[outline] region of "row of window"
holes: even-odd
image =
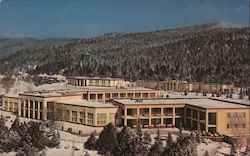
[[[29,105],[27,104],[30,104],[30,109],[38,109],[38,108],[40,104],[40,110],[44,109],[43,108],[43,102],[30,100],[25,100],[25,107],[27,109]],[[24,106],[24,102],[22,99],[21,101],[21,108],[23,108]]]
[[[108,113],[98,113],[97,116],[97,125],[105,125],[109,122],[115,123],[115,113],[111,113],[107,114]],[[85,114],[85,112],[80,112],[80,116],[79,117],[80,123],[85,124],[93,125],[94,123],[94,115],[93,113],[89,113]],[[73,122],[77,122],[77,111],[72,111],[72,116],[71,121]],[[69,121],[69,116],[70,112],[68,109],[67,113],[68,119]],[[87,123],[86,120],[86,116],[87,118]]]
[[[30,112],[30,114],[29,118],[36,119],[43,119],[43,112],[34,111],[34,113],[31,109]],[[21,117],[26,117],[27,119],[29,114],[27,113],[30,111],[27,110],[25,110],[25,113],[23,109],[21,109],[21,114],[20,112]]]
[[[18,110],[18,105],[15,101],[15,103],[11,102],[10,101],[8,106],[8,101],[4,101],[4,109],[7,110],[17,112]]]
[[[229,112],[231,113],[227,113],[227,128],[230,129],[241,128],[245,128],[246,126],[246,113],[244,112]]]
[[[160,116],[161,114],[161,108],[151,108],[151,115],[154,116]],[[173,114],[173,108],[164,108],[163,111],[163,115],[166,116],[172,116]],[[143,109],[139,109],[139,112],[140,116],[148,116],[149,114],[149,108],[141,108]],[[184,108],[176,108],[175,111],[175,115],[178,116],[184,116]],[[127,115],[133,116],[137,116],[137,109],[127,109]]]

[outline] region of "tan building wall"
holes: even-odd
[[[2,96],[2,98],[3,110],[13,112],[18,112],[18,109],[19,99],[20,98],[16,97]]]
[[[69,78],[68,79],[68,83],[73,85],[80,86],[94,86],[111,87],[120,87],[125,85],[125,80],[120,78],[107,78],[91,77],[71,77]]]
[[[163,105],[150,105],[144,106],[139,104],[137,105],[126,106],[120,105],[118,104],[120,103],[115,103],[115,105],[119,105],[118,117],[118,124],[125,126],[128,126],[135,127],[139,118],[143,127],[152,127],[156,126],[165,127],[173,127],[177,124],[178,126],[181,120],[182,124],[184,121],[184,104]]]
[[[65,101],[65,102],[74,100],[75,101],[80,101],[82,100],[82,96],[80,95],[74,95],[68,96],[70,95],[64,96],[54,96],[48,97],[38,96],[26,94],[20,94],[20,101],[18,109],[19,109],[18,112],[19,116],[29,118],[41,120],[47,120],[47,112],[48,104],[50,104],[59,101]]]
[[[139,87],[143,87],[155,89],[162,90],[168,91],[166,90],[177,91],[184,91],[188,89],[188,83],[185,81],[174,80],[158,81],[149,81],[143,80],[140,80],[136,81],[136,86]]]
[[[62,109],[62,111],[63,112],[59,113],[60,118],[61,116],[60,120],[69,122],[87,125],[92,126],[104,126],[111,122],[115,124],[116,124],[116,121],[117,107],[105,107],[105,105],[104,103],[104,107],[97,107],[79,106],[70,105],[62,103],[57,103],[56,105]]]
[[[250,135],[250,108],[248,109],[223,109],[211,110],[212,111],[216,112],[218,114],[217,117],[217,132],[221,133],[222,134],[226,134],[230,136],[243,136]],[[243,112],[245,116],[244,117],[238,116],[232,117],[228,117],[228,113],[232,113],[232,115],[236,115],[233,113],[237,113],[239,115]],[[230,126],[227,124],[233,124],[234,122],[237,124],[238,124],[238,122],[243,124],[244,123],[243,127],[241,127],[243,125],[236,125],[240,127],[234,127],[236,126],[234,125],[231,125],[231,127],[227,127]],[[228,120],[232,120],[231,122]],[[223,123],[225,124],[220,124]],[[209,111],[210,112],[210,109]]]
[[[178,127],[181,121],[185,127],[189,129],[206,131],[212,133],[219,132],[217,133],[232,136],[239,136],[243,137],[250,136],[250,109],[246,107],[246,108],[235,109],[229,108],[225,108],[211,109],[194,106],[187,104],[176,103],[170,104],[159,104],[144,105],[140,104],[124,105],[116,101],[115,100],[115,105],[119,106],[118,114],[119,118],[118,124],[124,126],[128,126],[135,127],[139,118],[143,127],[153,127],[157,126],[163,127],[174,126]],[[238,113],[239,117],[235,116],[229,119],[228,117],[228,113]],[[236,124],[239,127],[235,127]],[[146,108],[146,113],[144,112]],[[232,127],[227,127],[231,125]]]
[[[234,85],[230,84],[229,85],[225,84],[208,83],[200,83],[196,82],[193,82],[189,83],[189,91],[194,92],[205,92],[203,91],[210,93],[214,92],[214,93],[218,92],[227,93],[232,93],[233,91]]]

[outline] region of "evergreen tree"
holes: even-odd
[[[190,137],[187,149],[189,154],[191,155],[189,156],[197,156],[197,144],[195,136],[193,135],[196,135],[192,132],[190,136]]]
[[[28,142],[30,142],[36,147],[40,150],[44,149],[46,145],[47,146],[48,146],[50,141],[49,140],[44,133],[45,132],[40,131],[39,126],[40,126],[39,123],[34,122],[30,122],[27,131],[26,136],[27,134],[26,139],[30,139],[28,138],[31,137],[31,140],[30,141],[26,140]],[[54,134],[53,138],[59,140],[59,144],[60,142],[60,138],[58,138],[58,133],[55,137],[55,134]]]
[[[117,156],[122,156],[120,155],[127,156],[142,156],[147,155],[148,149],[147,150],[147,145],[143,143],[141,139],[138,136],[135,131],[131,129],[128,127],[124,127],[118,135],[118,141],[117,152],[114,154]]]
[[[161,155],[161,154],[163,151],[163,144],[160,133],[160,131],[158,128],[157,132],[157,136],[155,137],[155,141],[154,145],[152,145],[150,149],[149,156],[157,156]]]
[[[99,136],[98,140],[96,142],[96,147],[98,151],[99,154],[105,155],[108,151],[113,154],[117,145],[117,128],[111,123],[109,123],[109,124],[105,126]]]
[[[52,138],[49,142],[49,147],[53,147],[51,148],[58,146],[60,143],[60,137],[59,139],[57,134],[54,134]]]
[[[129,127],[125,127],[120,131],[122,132],[118,133],[118,142],[117,151],[115,155],[118,156],[131,156],[135,155],[132,153],[134,153],[133,148],[133,139],[136,137],[136,133],[134,136],[132,131]]]
[[[231,147],[230,156],[237,156],[237,152],[235,144],[232,144]]]
[[[168,155],[172,156],[170,154],[174,152],[174,148],[176,144],[173,142],[173,140],[172,136],[170,132],[168,132],[168,136],[166,141],[166,145],[164,149],[164,153],[163,151],[162,156],[170,156]]]
[[[96,139],[94,133],[91,133],[90,137],[89,138],[84,144],[84,148],[90,150],[94,150],[96,145]]]
[[[21,140],[21,138],[17,132],[12,130],[9,130],[8,132],[7,130],[4,136],[0,141],[1,146],[2,144],[2,149],[7,152],[12,151],[16,151],[18,147]]]
[[[0,123],[0,130],[4,129],[8,129],[7,128],[5,124],[6,120],[4,116],[2,115],[1,114]]]
[[[204,154],[204,156],[209,156],[207,149]]]
[[[90,156],[90,155],[87,150],[84,155],[85,156]]]
[[[17,131],[18,131],[20,126],[19,118],[20,117],[16,116],[15,120],[11,126],[11,129]]]
[[[173,143],[173,139],[171,133],[172,132],[168,132],[168,138],[167,136],[166,146],[171,147],[172,147]]]
[[[24,143],[24,147],[19,149],[18,151],[17,149],[17,153],[16,156],[37,156],[39,152],[39,149],[35,147],[28,143]]]
[[[143,135],[142,128],[140,120],[140,118],[138,118],[137,123],[136,129],[136,133],[141,140],[143,139]]]
[[[145,133],[144,131],[143,141],[144,143],[149,145],[150,144],[152,140],[150,134],[146,131]]]

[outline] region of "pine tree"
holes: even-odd
[[[96,139],[94,133],[91,133],[90,137],[89,138],[84,144],[84,148],[90,150],[94,150],[96,145]]]
[[[4,116],[2,115],[1,114],[0,123],[0,129],[6,129],[7,128],[5,124],[6,120]]]
[[[193,132],[192,132],[190,136],[189,143],[188,142],[188,146],[187,150],[188,148],[188,154],[189,152],[190,156],[197,156],[197,144],[196,139]]]
[[[168,132],[168,136],[166,142],[166,147],[165,145],[164,152],[163,151],[162,156],[168,156],[172,153],[174,153],[174,149],[176,148],[174,148],[176,144],[173,142],[173,140],[172,136],[170,132]]]
[[[20,126],[19,118],[20,117],[16,116],[15,120],[11,126],[11,129],[17,131],[18,131]]]
[[[166,145],[169,147],[172,147],[173,143],[173,139],[171,133],[172,132],[168,132],[167,143]]]
[[[161,155],[161,154],[163,151],[163,144],[160,133],[160,131],[158,128],[157,132],[157,136],[155,137],[155,141],[154,145],[152,145],[150,149],[149,156],[157,156]]]
[[[143,139],[143,135],[142,128],[140,120],[140,118],[138,118],[137,123],[136,129],[136,133],[141,140]]]
[[[49,138],[43,133],[45,132],[40,131],[39,126],[40,126],[39,123],[31,122],[30,122],[28,127],[26,132],[25,130],[24,132],[26,139],[26,142],[31,143],[40,150],[44,149],[46,145],[47,146],[48,146],[50,141],[49,142]],[[60,138],[58,138],[59,134],[53,134],[56,135],[54,139],[56,139],[56,137],[59,141],[60,143]],[[31,138],[31,139],[29,142],[27,139],[28,139]]]
[[[60,143],[60,137],[59,139],[57,134],[54,134],[52,138],[49,142],[49,147],[53,147],[51,148],[58,146]]]
[[[17,150],[18,147],[21,140],[21,138],[17,132],[12,130],[10,130],[6,132],[4,136],[0,141],[0,144],[3,145],[4,145],[2,149],[7,152],[9,151],[13,151]]]
[[[231,147],[230,156],[237,156],[237,152],[235,144],[232,144]]]
[[[144,131],[143,142],[146,144],[150,144],[152,140],[150,134],[146,131],[145,133]]]
[[[99,154],[105,155],[108,151],[112,153],[113,154],[117,145],[117,129],[112,123],[108,123],[110,124],[106,125],[100,134],[98,140],[96,142],[96,147],[98,151]]]
[[[113,155],[119,156],[123,155],[128,156],[142,156],[147,155],[148,151],[148,149],[147,145],[143,143],[141,139],[140,139],[136,133],[136,131],[128,127],[124,127],[118,135],[118,145],[116,150],[117,152]]]
[[[116,153],[113,155],[120,156],[124,156],[122,155],[130,156],[134,155],[133,146],[133,139],[137,138],[136,137],[136,134],[134,133],[133,132],[130,128],[125,126],[120,132],[119,134],[118,132],[118,144]]]
[[[87,150],[84,155],[85,156],[90,156],[90,155]]]
[[[49,128],[51,129],[47,132],[46,136],[47,134],[47,137],[52,137],[55,133],[55,132],[54,128]]]
[[[37,156],[39,152],[39,149],[33,146],[31,145],[33,144],[25,143],[24,144],[23,148],[19,148],[21,149],[17,150],[17,152],[16,156]]]
[[[207,149],[204,154],[204,156],[209,156]]]

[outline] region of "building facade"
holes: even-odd
[[[235,104],[223,101],[219,101],[210,99],[170,99],[140,100],[122,99],[114,100],[114,105],[119,106],[118,114],[119,120],[118,124],[122,126],[128,126],[135,127],[139,119],[143,127],[178,127],[182,123],[187,128],[191,129],[196,130],[200,129],[207,132],[214,133],[216,132],[222,134],[230,136],[244,135],[246,136],[250,135],[250,107],[248,106]]]
[[[69,84],[71,84],[77,86],[94,86],[111,87],[120,87],[125,85],[125,80],[121,78],[108,78],[92,77],[84,77],[78,76],[76,77],[71,77],[67,78]]]
[[[18,112],[18,115],[22,117],[46,121],[48,118],[48,111],[50,107],[56,104],[66,102],[76,102],[85,101],[94,103],[97,102],[105,103],[107,102],[111,102],[112,99],[121,99],[128,98],[126,99],[135,98],[142,98],[146,99],[151,98],[163,98],[163,92],[161,91],[151,89],[134,87],[130,88],[114,88],[108,87],[106,88],[84,88],[76,90],[62,90],[40,91],[36,91],[23,93],[16,97],[2,96],[3,106],[3,110],[8,111],[14,112]],[[64,108],[71,108],[66,104]],[[72,107],[76,107],[74,104]],[[100,108],[97,109],[100,110]]]
[[[234,85],[232,84],[226,84],[208,83],[191,82],[176,80],[157,81],[151,81],[140,80],[136,81],[136,86],[139,87],[143,87],[161,90],[170,91],[175,91],[182,92],[186,91],[191,92],[197,92],[218,93],[216,92],[225,93],[233,93]]]
[[[85,101],[75,102],[60,102],[56,103],[57,111],[55,112],[50,110],[54,110],[49,108],[49,112],[52,112],[52,116],[56,114],[59,118],[58,119],[62,121],[66,121],[68,122],[81,124],[90,126],[101,127],[106,125],[110,123],[116,124],[117,113],[118,107],[111,104],[105,103],[95,102],[89,101],[83,100]]]
[[[4,111],[8,111],[17,113],[18,111],[19,97],[15,96],[3,96],[2,94],[2,100],[1,98],[3,109]]]

